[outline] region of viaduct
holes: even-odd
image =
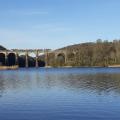
[[[53,53],[55,57],[51,59],[56,59],[60,57],[61,55],[64,59],[65,63],[69,62],[67,61],[71,61],[75,60],[76,53],[75,51],[69,52],[69,53],[68,55],[68,51],[66,50],[57,50],[53,51],[50,49],[13,49],[11,50],[0,50],[0,65],[4,65],[2,64],[6,65],[8,61],[8,59],[13,56],[14,56],[14,65],[18,65],[19,63],[19,59],[18,61],[19,56],[24,55],[25,57],[25,67],[29,67],[28,62],[28,56],[29,58],[30,54],[34,54],[35,55],[34,59],[35,57],[35,67],[39,67],[38,62],[38,56],[39,58],[41,54],[45,56],[44,63],[45,61],[45,66],[48,66],[48,57],[50,53]],[[69,58],[69,54],[71,54],[73,55],[73,59],[72,60],[70,59]],[[2,58],[2,62],[1,60]]]

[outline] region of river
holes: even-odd
[[[33,68],[27,68],[29,69],[7,70],[0,71],[0,120],[102,120],[120,120],[120,68],[37,68],[39,69]]]

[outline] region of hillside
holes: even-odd
[[[72,62],[68,62],[65,64],[62,65],[73,66],[107,66],[116,65],[120,65],[120,40],[113,40],[113,42],[103,41],[99,39],[98,41],[97,39],[97,41],[93,43],[93,42],[77,44],[58,49],[55,51],[60,50],[67,50],[68,55],[67,57],[68,61],[71,60],[72,60]],[[72,54],[72,51],[76,52],[75,53],[75,55]],[[56,63],[56,67],[58,64],[59,63]]]
[[[84,47],[94,45],[96,44],[92,42],[89,42],[87,43],[76,44],[72,45],[66,46],[62,48],[58,49],[59,50],[65,50],[67,47],[68,50],[79,49],[80,47]]]

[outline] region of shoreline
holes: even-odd
[[[120,65],[111,65],[107,67],[119,68],[120,66]]]
[[[17,65],[13,66],[0,66],[0,70],[15,70],[19,68],[19,66]]]
[[[50,66],[46,66],[42,68],[120,68],[120,65],[111,65],[107,66],[103,67],[105,66],[55,66],[57,67]],[[21,68],[17,65],[13,66],[0,66],[0,70],[15,70]],[[27,67],[30,68],[32,67]],[[24,66],[23,68],[25,68]],[[35,68],[34,66],[33,68]],[[39,66],[38,68],[40,68]]]

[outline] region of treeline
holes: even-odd
[[[94,43],[86,43],[74,45],[63,48],[60,50],[67,50],[67,58],[63,55],[63,57],[61,54],[61,57],[57,57],[56,61],[55,59],[53,60],[54,55],[50,55],[53,57],[49,57],[49,65],[54,66],[104,66],[115,65],[119,65],[120,63],[120,40],[114,40],[111,42],[106,41],[108,40],[103,41],[100,39],[99,39]],[[66,60],[66,64],[65,62],[65,59],[68,59]],[[51,58],[53,59],[50,59]]]

